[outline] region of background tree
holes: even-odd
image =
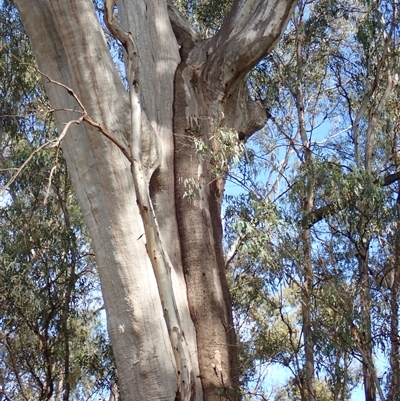
[[[388,298],[378,280],[383,280],[389,260],[385,250],[391,241],[385,233],[396,219],[394,214],[396,193],[390,187],[398,178],[393,162],[397,154],[396,113],[398,98],[398,78],[393,69],[398,56],[395,44],[398,40],[395,26],[398,22],[398,5],[393,2],[299,2],[281,42],[274,51],[256,67],[251,76],[253,95],[263,102],[270,114],[266,130],[252,138],[251,149],[246,152],[246,160],[253,160],[253,169],[245,163],[231,173],[231,179],[243,184],[244,190],[252,193],[250,207],[236,207],[237,199],[228,211],[238,230],[236,238],[230,232],[228,239],[237,253],[231,260],[235,284],[235,301],[239,308],[236,313],[255,329],[243,338],[261,352],[260,342],[267,346],[276,328],[271,326],[271,313],[247,314],[247,303],[241,300],[244,287],[239,285],[243,277],[251,283],[264,283],[251,289],[252,296],[260,303],[265,300],[267,311],[272,302],[284,312],[281,318],[286,327],[285,335],[292,351],[285,356],[286,347],[275,349],[276,362],[291,369],[290,389],[297,385],[298,399],[318,398],[322,395],[312,391],[312,375],[327,381],[331,399],[346,399],[358,379],[357,372],[352,371],[352,360],[361,360],[366,400],[393,397],[393,390],[385,394],[383,382],[396,373],[396,366],[375,365],[377,357],[387,352],[391,336],[381,328],[395,325],[387,313]],[[262,220],[254,219],[254,215],[262,215],[265,205],[274,212],[276,226],[274,230]],[[309,319],[296,321],[297,308],[299,304]],[[270,361],[271,354],[256,353],[258,360]],[[309,232],[310,248],[304,247],[304,232]],[[304,209],[305,201],[312,199],[313,205],[308,212]],[[293,294],[290,303],[284,294],[289,288]],[[267,243],[260,242],[260,232],[269,238]],[[306,249],[310,249],[309,265],[304,257]],[[249,252],[256,257],[248,264]],[[314,365],[315,371],[305,369]],[[250,225],[252,230],[242,230]]]

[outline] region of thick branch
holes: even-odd
[[[395,182],[399,181],[400,179],[400,172],[395,172],[397,173],[390,174],[384,177],[382,186],[388,186]]]
[[[232,127],[237,131],[241,140],[246,140],[256,131],[265,126],[267,119],[267,114],[261,103],[251,100],[247,84],[244,80],[240,84],[236,86],[234,91],[226,98],[226,102],[225,113],[226,121],[230,121],[234,122]]]
[[[283,33],[292,14],[296,0],[275,0],[271,1],[259,0],[236,0],[228,16],[219,33],[209,42],[208,57],[203,73],[206,78],[214,82],[221,82],[228,90],[254,66],[257,62],[268,54],[274,47]]]
[[[180,53],[184,52],[184,56],[188,54],[193,47],[194,47],[197,41],[198,43],[201,39],[198,34],[193,27],[178,10],[174,7],[172,3],[168,2],[168,12],[172,28],[178,43],[181,47]]]
[[[345,205],[340,205],[338,201],[334,203],[330,204],[317,209],[306,215],[300,220],[300,224],[304,229],[308,229],[318,222],[322,220],[326,217],[330,216],[339,211],[344,209]]]

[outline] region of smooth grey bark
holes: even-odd
[[[130,163],[121,150],[94,127],[87,124],[72,125],[62,144],[73,182],[93,243],[106,307],[108,328],[118,369],[122,400],[215,400],[237,398],[238,369],[235,334],[232,325],[229,292],[225,276],[220,212],[224,181],[213,176],[211,163],[196,154],[193,138],[194,133],[215,148],[216,144],[212,139],[219,127],[227,127],[247,136],[264,125],[265,112],[249,98],[244,78],[252,66],[272,49],[282,33],[296,1],[235,1],[231,12],[219,33],[209,40],[202,40],[179,13],[164,0],[117,0],[118,14],[122,24],[135,40],[139,57],[139,92],[142,109],[141,138],[131,138],[130,102],[109,53],[102,29],[96,17],[91,0],[16,0],[22,21],[29,36],[40,70],[52,78],[70,87],[79,98],[91,119],[114,137],[127,152],[129,140],[141,141],[143,173],[155,213],[163,248],[171,262],[171,280],[178,313],[191,357],[191,374],[190,393],[181,393],[176,365],[160,298],[160,290],[146,250],[146,238],[134,188]],[[81,108],[64,88],[44,80],[60,133],[66,123],[81,116]],[[193,178],[202,183],[193,204],[184,200],[181,179]]]

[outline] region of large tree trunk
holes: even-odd
[[[295,1],[236,1],[221,31],[211,39],[202,41],[180,14],[164,0],[117,1],[120,22],[135,40],[139,57],[139,92],[142,108],[141,137],[131,138],[130,102],[111,57],[91,0],[16,0],[23,23],[31,40],[40,70],[53,79],[71,88],[83,104],[88,116],[123,146],[118,147],[94,127],[87,124],[71,125],[62,144],[75,188],[93,242],[106,307],[108,328],[118,369],[122,400],[215,400],[237,398],[238,368],[228,289],[224,269],[220,212],[224,179],[214,180],[210,158],[203,159],[196,154],[193,138],[199,136],[212,147],[217,143],[211,139],[223,125],[247,137],[265,123],[265,112],[249,99],[244,80],[245,75],[254,64],[271,50],[283,31],[290,16]],[[163,302],[164,290],[148,256],[149,240],[137,202],[130,162],[120,149],[128,153],[131,139],[142,144],[143,177],[151,199],[165,256],[171,271],[166,280],[171,280],[172,294],[180,327],[168,327],[169,312]],[[46,89],[55,114],[58,131],[62,131],[66,123],[81,116],[81,108],[66,89],[45,79]],[[189,392],[181,383],[176,349],[171,344],[171,330],[182,332],[191,359]],[[200,183],[192,203],[184,199],[182,181],[189,177]]]

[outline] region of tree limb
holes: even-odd
[[[201,38],[190,23],[169,0],[167,4],[168,8],[168,12],[172,28],[178,43],[181,47],[181,55],[183,52],[186,56],[190,51]]]
[[[274,0],[270,1],[260,0],[235,0],[231,10],[221,29],[209,42],[207,52],[209,54],[202,75],[212,82],[220,82],[224,87],[226,93],[237,82],[261,59],[267,55],[274,47],[283,33],[291,16],[297,0]]]

